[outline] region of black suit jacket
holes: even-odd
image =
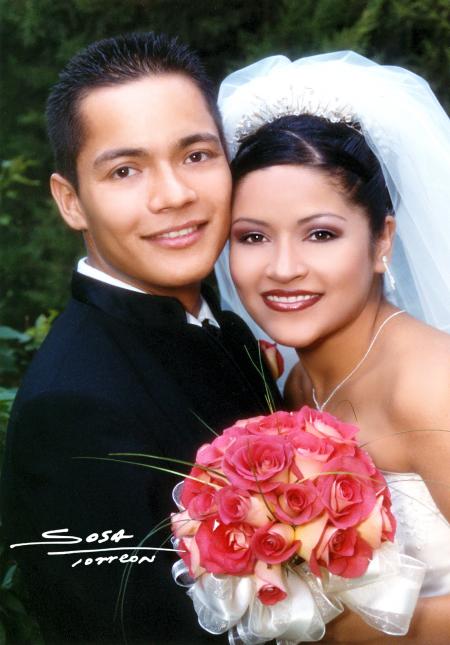
[[[257,344],[245,324],[235,314],[221,311],[208,299],[221,328],[220,337],[186,322],[185,312],[178,300],[130,292],[75,273],[73,280],[73,297],[64,313],[58,318],[25,377],[12,412],[3,472],[2,497],[4,530],[9,543],[39,541],[44,531],[67,528],[70,535],[82,537],[84,542],[73,546],[33,546],[18,548],[14,552],[26,578],[36,614],[48,643],[120,643],[124,632],[128,643],[184,643],[221,642],[221,638],[211,637],[199,628],[190,600],[171,578],[171,566],[177,558],[173,553],[157,552],[154,562],[133,565],[122,604],[122,622],[113,616],[125,565],[116,560],[108,564],[86,561],[82,558],[123,554],[127,551],[47,556],[47,551],[138,545],[153,527],[175,510],[170,491],[179,478],[136,465],[76,457],[104,457],[113,452],[145,453],[192,461],[199,446],[213,438],[208,427],[220,431],[237,419],[267,413],[263,381],[249,358],[258,363]],[[115,543],[85,543],[87,535],[122,529],[134,538]],[[167,526],[147,540],[147,546],[160,546],[171,531]],[[188,468],[166,462],[152,463],[187,472]],[[72,566],[81,557],[83,562]]]

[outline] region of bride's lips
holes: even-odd
[[[292,290],[288,291],[280,290],[271,290],[261,294],[265,304],[271,309],[281,312],[293,312],[303,310],[316,304],[321,297],[321,294],[300,290]]]
[[[160,246],[168,248],[180,249],[185,248],[194,244],[199,240],[203,233],[204,228],[207,222],[203,220],[201,221],[190,221],[175,227],[171,227],[157,232],[148,236],[143,236],[143,238],[159,245]]]

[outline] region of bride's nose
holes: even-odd
[[[272,280],[285,283],[297,278],[306,276],[308,270],[306,264],[302,258],[298,248],[290,241],[287,240],[278,244],[273,246],[273,252],[270,257],[266,267],[266,276]]]

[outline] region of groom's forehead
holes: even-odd
[[[159,144],[181,148],[198,139],[205,138],[216,139],[220,146],[220,135],[215,118],[202,92],[194,81],[188,76],[180,74],[161,74],[141,78],[120,84],[94,88],[83,95],[78,106],[81,139],[80,156],[87,147],[98,146],[108,149],[123,148],[121,149],[147,148]]]

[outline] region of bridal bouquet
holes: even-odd
[[[275,638],[281,643],[319,640],[324,635],[326,623],[342,612],[345,604],[378,629],[394,634],[406,633],[423,576],[423,568],[393,547],[396,525],[386,481],[367,453],[359,447],[355,439],[358,429],[326,413],[304,407],[296,413],[279,412],[238,422],[208,444],[201,446],[190,474],[174,489],[174,498],[180,511],[172,516],[172,530],[181,560],[174,565],[173,576],[178,583],[188,586],[201,626],[211,633],[229,633],[230,642],[262,643]],[[402,593],[406,584],[409,593],[407,606],[399,610],[392,597]]]

